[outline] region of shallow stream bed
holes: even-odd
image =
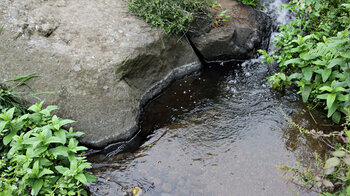
[[[290,188],[302,195],[318,195],[303,190],[292,184],[287,185],[276,165],[283,164],[294,164],[298,156],[302,163],[306,166],[313,161],[314,153],[325,155],[326,148],[313,139],[306,137],[288,123],[281,113],[280,108],[294,121],[310,129],[327,129],[319,125],[326,124],[315,111],[311,112],[317,123],[311,118],[310,113],[293,90],[287,90],[281,93],[270,89],[266,77],[268,73],[267,67],[257,62],[261,60],[252,60],[241,64],[218,65],[205,68],[202,72],[175,82],[170,88],[146,107],[142,117],[141,132],[131,143],[137,148],[125,147],[123,152],[118,154],[120,148],[107,152],[93,155],[89,157],[94,163],[93,173],[99,177],[98,182],[90,186],[93,195],[122,195],[129,191],[131,187],[140,186],[143,190],[143,195],[161,196],[176,195],[294,195]]]

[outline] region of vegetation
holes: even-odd
[[[306,169],[298,160],[296,167],[282,165],[278,167],[285,172],[284,176],[290,180],[288,181],[304,187],[311,191],[319,193],[326,196],[336,195],[345,196],[350,195],[350,132],[348,129],[350,116],[347,116],[343,131],[336,131],[326,134],[322,131],[308,130],[301,127],[292,121],[282,112],[288,121],[300,130],[300,132],[312,136],[325,144],[332,149],[331,156],[324,162],[315,154],[316,162]]]
[[[255,7],[256,7],[260,4],[260,0],[235,0],[242,3],[248,5]]]
[[[13,101],[15,96],[19,94],[10,90],[17,86],[24,83],[26,77],[19,77],[23,79],[5,91],[0,85],[0,196],[15,195],[87,195],[84,189],[84,185],[95,180],[95,177],[84,170],[91,168],[91,164],[87,162],[85,157],[80,156],[80,152],[88,149],[78,145],[78,141],[75,137],[81,136],[83,132],[73,132],[73,129],[65,130],[63,126],[73,122],[72,120],[65,119],[61,119],[55,115],[51,115],[51,112],[59,108],[56,106],[49,106],[43,109],[43,102],[33,105],[27,109]]]
[[[269,77],[272,87],[281,90],[287,85],[294,85],[298,87],[303,101],[312,105],[323,107],[327,112],[327,116],[337,123],[344,121],[344,131],[337,131],[326,134],[321,131],[307,130],[288,119],[291,123],[299,129],[302,133],[314,136],[317,139],[324,143],[333,150],[332,155],[324,162],[316,156],[316,161],[314,165],[306,169],[298,162],[297,167],[283,166],[279,167],[286,172],[286,176],[290,178],[290,181],[308,188],[323,195],[350,195],[350,132],[348,129],[350,116],[349,112],[350,100],[350,32],[350,0],[331,0],[327,1],[307,0],[293,0],[284,7],[295,13],[295,19],[286,25],[280,25],[279,30],[280,32],[275,43],[276,50],[269,54],[265,51],[259,51],[267,58],[263,61],[268,64],[276,61],[279,65],[280,71]]]
[[[128,0],[129,8],[133,13],[142,18],[153,27],[158,27],[160,28],[169,35],[174,34],[178,34],[183,31],[187,31],[191,23],[194,19],[200,12],[204,12],[205,8],[212,6],[214,7],[218,6],[222,6],[217,2],[213,0]],[[221,16],[217,16],[214,22],[215,22],[216,27],[223,26],[223,22],[225,22],[228,18],[223,12]],[[257,6],[260,0],[238,0],[238,1],[251,6]]]
[[[163,30],[170,35],[171,34],[177,34],[187,29],[194,18],[194,15],[202,9],[202,8],[207,7],[212,4],[212,0],[128,0],[130,10],[147,21],[152,27],[159,27]]]
[[[349,40],[350,36],[349,32],[350,26],[350,0],[333,0],[327,1],[307,0],[293,0],[285,7],[296,14],[296,19],[285,25],[280,25],[280,34],[275,44],[277,49],[270,56],[264,51],[260,51],[267,57],[266,62],[269,63],[274,60],[278,62],[281,69],[282,70],[269,78],[274,88],[283,89],[285,85],[297,85],[304,102],[315,104],[324,107],[328,112],[327,116],[332,118],[334,122],[339,123],[343,117],[348,114],[346,109],[350,104],[350,99],[349,95],[350,89],[350,71],[349,67],[350,59],[350,44]]]

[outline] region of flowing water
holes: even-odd
[[[89,156],[89,160],[93,161],[93,172],[99,178],[98,182],[89,186],[92,195],[123,195],[130,191],[130,187],[142,187],[143,195],[162,196],[177,195],[181,196],[190,195],[218,195],[222,196],[239,195],[294,195],[293,191],[302,195],[318,195],[315,193],[306,191],[290,183],[286,183],[276,165],[289,163],[294,165],[298,155],[302,164],[306,166],[313,161],[315,152],[321,155],[325,154],[326,148],[313,139],[301,134],[287,122],[280,110],[284,111],[289,118],[301,125],[311,129],[325,129],[326,123],[316,111],[311,111],[302,103],[294,90],[288,89],[284,92],[277,92],[271,89],[265,77],[269,74],[266,67],[259,62],[263,59],[258,58],[240,64],[234,63],[206,67],[203,71],[175,82],[164,93],[147,105],[143,113],[140,133],[127,144],[111,146],[109,150]],[[277,0],[264,2],[267,11],[276,21],[285,22],[288,15],[284,12],[268,12],[281,2]]]

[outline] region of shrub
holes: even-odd
[[[302,96],[303,101],[320,105],[324,107],[328,112],[327,116],[332,118],[334,122],[339,123],[342,116],[348,115],[346,109],[350,104],[350,99],[349,95],[350,89],[350,71],[349,67],[350,59],[350,36],[349,32],[350,26],[350,11],[349,6],[350,0],[333,0],[327,1],[307,0],[292,0],[286,7],[296,14],[296,19],[285,25],[280,25],[280,34],[275,44],[276,49],[269,58],[270,63],[272,58],[278,62],[281,69],[280,73],[277,73],[270,77],[274,88],[282,89],[284,85],[296,84],[299,88],[299,92]]]
[[[57,106],[50,106],[42,108],[43,102],[31,106],[25,114],[19,111],[15,112],[16,108],[2,109],[0,115],[0,195],[86,195],[86,191],[83,189],[86,184],[95,180],[95,177],[86,172],[85,169],[91,168],[91,164],[86,161],[85,157],[77,156],[79,152],[88,149],[78,145],[78,141],[75,137],[81,136],[83,132],[73,132],[73,129],[67,131],[61,127],[74,121],[66,119],[64,120],[59,118],[55,115],[51,115],[52,111],[57,109]]]
[[[199,11],[203,8],[212,4],[212,0],[128,0],[130,10],[136,14],[136,15],[145,19],[147,23],[154,27],[159,27],[169,34],[177,34],[182,31],[187,29],[194,18],[194,14]]]

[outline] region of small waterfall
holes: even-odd
[[[276,40],[275,36],[279,34],[277,31],[278,27],[278,25],[283,24],[288,24],[293,18],[293,16],[291,12],[290,13],[287,9],[283,9],[280,7],[284,4],[288,3],[288,0],[262,0],[261,4],[264,8],[263,12],[270,16],[272,20],[274,28],[270,38],[270,45],[268,50],[269,52],[274,50],[275,49],[273,45],[274,41]]]

